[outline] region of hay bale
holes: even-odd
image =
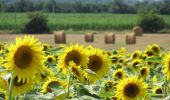
[[[111,32],[112,33],[105,33],[105,44],[114,44],[115,42],[115,34]]]
[[[126,34],[126,44],[136,44],[136,34],[134,33],[130,33]]]
[[[64,31],[54,31],[54,36],[55,34],[54,38],[55,36],[55,43],[66,43],[66,36]]]
[[[142,36],[143,34],[143,29],[139,26],[135,26],[132,30],[132,32],[136,33],[136,36]]]
[[[85,41],[88,42],[94,42],[94,33],[92,32],[88,33],[86,33],[85,36]]]

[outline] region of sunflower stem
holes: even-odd
[[[12,100],[12,88],[13,80],[13,76],[11,72],[11,75],[10,80],[8,94],[9,92],[9,100]]]
[[[70,91],[70,81],[71,77],[70,66],[68,66],[68,72],[67,76],[68,82],[67,95],[67,97],[69,97]]]

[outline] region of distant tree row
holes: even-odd
[[[0,11],[5,12],[19,12],[36,11],[40,11],[38,10],[49,12],[68,12],[73,13],[71,12],[86,13],[98,13],[102,12],[115,13],[136,13],[142,9],[153,9],[159,13],[162,14],[170,14],[170,0],[162,0],[162,1],[158,3],[159,2],[148,3],[150,2],[138,2],[135,4],[127,4],[123,1],[125,0],[113,0],[112,2],[105,4],[101,4],[97,3],[95,4],[93,3],[85,4],[79,1],[78,1],[74,3],[61,3],[57,2],[54,0],[49,0],[38,2],[34,2],[31,0],[18,0],[15,2],[10,3],[0,2]]]

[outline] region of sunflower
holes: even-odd
[[[163,72],[165,75],[168,81],[169,79],[170,81],[170,53],[166,55],[163,60]]]
[[[78,80],[79,82],[86,83],[85,76],[84,77],[84,72],[81,68],[80,66],[76,66],[76,65],[72,60],[70,63],[69,61],[70,70],[73,76],[75,76]]]
[[[56,60],[56,58],[52,55],[48,55],[46,59],[46,61],[52,63],[50,62],[55,62]]]
[[[50,45],[46,43],[45,43],[41,46],[43,46],[43,51],[47,51],[50,47]]]
[[[154,55],[159,55],[161,50],[160,46],[156,44],[152,44],[154,45],[150,45],[149,47],[151,51],[152,51]]]
[[[142,79],[138,79],[135,77],[130,77],[125,79],[124,79],[120,81],[116,87],[117,88],[116,95],[119,99],[126,100],[137,100],[137,98],[141,99],[144,95],[145,97],[147,85],[144,83]]]
[[[137,50],[135,51],[131,54],[131,58],[132,60],[137,59],[139,59],[141,56],[141,51]]]
[[[115,90],[116,83],[115,83],[111,80],[108,80],[104,81],[104,90],[107,92],[113,92],[113,90]]]
[[[14,96],[21,95],[24,93],[29,92],[32,88],[35,82],[34,78],[29,80],[30,81],[21,81],[23,80],[19,81],[18,76],[17,76],[13,78],[13,85],[12,86],[13,90],[12,88],[13,94]]]
[[[119,59],[117,55],[112,55],[111,58],[111,63],[113,64],[117,64],[119,61]]]
[[[163,92],[162,88],[158,87],[154,87],[152,90],[153,93],[156,94],[162,94]]]
[[[35,74],[36,73],[40,73],[43,68],[43,62],[41,61],[45,60],[45,56],[43,54],[41,46],[40,48],[40,43],[37,42],[37,38],[36,40],[33,36],[26,36],[22,39],[19,37],[16,38],[16,42],[15,46],[14,44],[9,47],[9,53],[7,55],[6,59],[7,63],[5,65],[6,68],[12,70],[13,72],[14,77],[18,76],[17,77],[18,81],[22,80],[24,83],[27,79],[28,82]]]
[[[66,74],[68,70],[67,71],[69,64],[69,62],[72,61],[78,66],[80,66],[84,68],[87,67],[88,60],[88,56],[85,51],[83,47],[84,46],[79,46],[77,43],[76,45],[72,45],[68,47],[66,47],[68,46],[64,47],[64,51],[60,54],[58,58],[59,58],[58,63],[57,70],[60,71],[61,71],[65,74]]]
[[[99,49],[93,49],[92,51],[92,49],[89,51],[87,51],[89,55],[89,59],[88,68],[86,69],[90,69],[92,72],[96,73],[94,74],[87,72],[87,78],[89,81],[89,83],[93,83],[94,82],[98,79],[102,77],[104,75],[109,71],[109,66],[111,62],[108,56],[103,54],[103,51]]]
[[[133,60],[131,66],[133,70],[138,70],[141,66],[142,61],[139,59],[135,59],[137,60]]]
[[[119,51],[119,52],[121,55],[125,55],[127,51],[126,49],[127,48],[121,47]]]
[[[50,78],[49,79],[49,80],[45,82],[43,86],[42,87],[42,91],[40,92],[44,93],[53,92],[54,91],[53,88],[60,87],[60,88],[64,88],[64,90],[67,86],[67,83],[65,81],[61,81],[54,77]]]
[[[146,49],[144,53],[147,57],[150,57],[154,55],[153,51],[148,49]]]
[[[117,70],[112,74],[112,76],[113,78],[122,79],[126,77],[126,75],[125,71],[121,68]]]
[[[142,67],[140,70],[140,75],[142,78],[146,78],[149,74],[150,71],[148,67]]]
[[[50,69],[52,68],[44,68],[46,69],[42,69],[44,70],[40,73],[35,74],[38,76],[36,77],[38,81],[43,82],[47,81],[50,77],[54,77],[55,76],[52,70]]]

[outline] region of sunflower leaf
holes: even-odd
[[[97,74],[93,71],[89,69],[84,69],[85,71],[91,74],[95,75]]]
[[[152,58],[148,58],[144,61],[149,62],[153,62],[158,63],[162,61],[162,58],[160,57],[150,57]]]

